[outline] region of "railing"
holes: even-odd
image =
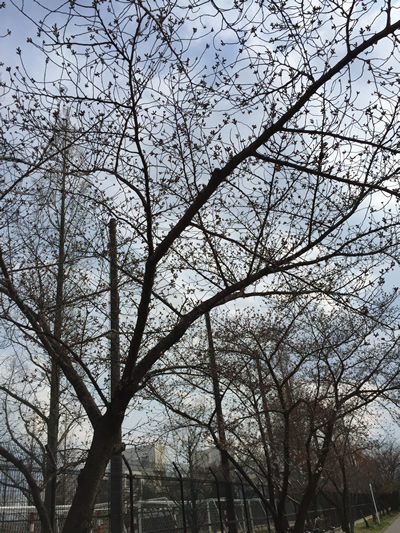
[[[201,479],[188,479],[183,476],[137,475],[126,473],[121,481],[124,498],[124,522],[127,533],[222,533],[229,531],[223,482],[219,481],[216,475]],[[37,512],[31,501],[23,478],[18,471],[8,467],[8,472],[0,471],[0,533],[40,533],[41,529]],[[240,479],[233,484],[236,524],[239,533],[274,533],[273,520],[262,501],[249,486]],[[327,495],[318,494],[308,514],[309,522],[313,523],[317,517],[321,530],[341,525],[340,501],[337,494],[331,493]],[[64,472],[57,479],[56,512],[56,530],[61,531],[74,494],[79,471]],[[110,477],[106,475],[94,510],[92,528],[92,533],[110,533]],[[354,520],[370,515],[374,512],[370,492],[353,494],[351,498],[351,515]],[[286,517],[288,525],[294,524],[296,516],[296,504],[292,502],[286,507]],[[382,505],[378,495],[378,506]]]

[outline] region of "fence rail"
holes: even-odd
[[[229,532],[223,483],[218,481],[216,476],[209,479],[188,479],[170,476],[153,476],[123,474],[122,487],[124,498],[124,515],[123,519],[126,533],[222,533]],[[6,470],[0,470],[0,533],[41,533],[41,528],[37,511],[33,505],[23,478],[19,473],[8,466]],[[262,501],[250,487],[240,481],[233,483],[235,515],[238,533],[274,533],[272,519]],[[309,523],[313,524],[317,519],[319,527],[326,529],[341,526],[341,508],[337,493],[324,494],[320,493],[315,499],[308,515]],[[57,490],[55,516],[56,532],[61,531],[74,493],[79,472],[72,471],[64,473],[57,478]],[[110,533],[110,519],[111,515],[110,502],[110,476],[106,474],[93,514],[92,533]],[[354,521],[374,513],[373,503],[369,492],[351,494],[351,512]],[[296,517],[295,497],[286,507],[286,516],[288,525],[293,524]],[[379,509],[387,507],[380,496],[376,495]]]

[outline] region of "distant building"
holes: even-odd
[[[213,446],[204,449],[196,450],[195,455],[195,461],[196,467],[204,469],[215,467],[219,467],[221,463],[221,453],[219,449]]]
[[[139,445],[132,448],[127,448],[123,453],[124,456],[132,470],[134,475],[165,475],[166,469],[165,446],[160,444],[149,444],[145,445]]]

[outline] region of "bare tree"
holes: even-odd
[[[227,9],[215,2],[182,4],[115,0],[82,4],[72,1],[48,8],[38,3],[6,5],[10,13],[24,12],[35,27],[28,40],[44,58],[42,67],[24,62],[24,52],[18,49],[19,65],[7,65],[1,77],[5,95],[1,111],[1,221],[26,208],[25,200],[37,172],[48,169],[59,151],[52,142],[52,119],[62,103],[68,110],[76,133],[70,143],[83,157],[71,164],[83,179],[97,188],[103,197],[102,210],[117,219],[125,244],[120,250],[120,284],[127,284],[122,307],[127,318],[122,354],[124,365],[121,380],[110,401],[103,392],[102,369],[109,347],[101,344],[84,358],[53,331],[48,319],[24,289],[20,266],[10,252],[13,235],[2,236],[0,264],[4,320],[20,324],[58,365],[80,402],[91,425],[93,438],[64,529],[74,533],[88,531],[95,501],[108,460],[119,450],[118,435],[130,402],[152,377],[162,359],[206,312],[240,299],[275,294],[313,293],[368,314],[369,291],[394,266],[398,253],[398,113],[397,80],[399,75],[397,35],[400,25],[396,8],[388,1],[377,7],[374,2],[289,4],[272,1],[244,2]],[[100,319],[99,333],[106,331]]]
[[[92,261],[93,245],[88,243],[86,226],[95,220],[89,216],[89,188],[78,176],[70,174],[70,163],[79,161],[79,152],[68,146],[73,130],[67,116],[57,116],[54,123],[52,144],[55,154],[48,169],[31,180],[23,202],[13,215],[4,220],[4,230],[13,237],[7,243],[7,250],[20,274],[20,289],[25,299],[48,323],[52,335],[83,353],[86,343],[90,343],[88,316],[83,318],[86,299],[94,296],[92,287],[88,287],[85,265]],[[80,406],[65,379],[61,379],[60,369],[56,360],[49,358],[25,324],[13,321],[11,309],[5,305],[2,309],[4,319],[2,333],[7,360],[1,376],[0,388],[5,415],[3,422],[2,453],[17,467],[32,474],[29,484],[31,488],[36,484],[35,493],[45,490],[46,527],[55,528],[57,473],[62,472],[69,466],[79,464],[79,453],[66,453],[66,441],[75,432],[80,433],[85,425]],[[75,447],[80,442],[77,437]],[[60,445],[63,453],[58,453]],[[19,485],[24,493],[24,485]]]
[[[371,422],[373,418],[369,409],[363,409],[359,412],[355,412],[337,422],[335,429],[331,447],[322,476],[324,480],[321,484],[320,491],[332,504],[338,507],[341,518],[341,524],[342,530],[348,533],[354,531],[355,516],[354,507],[357,506],[359,494],[369,493],[369,486],[364,474],[364,463],[371,446]]]
[[[375,490],[380,492],[385,495],[386,499],[382,504],[388,509],[396,511],[399,506],[400,484],[400,452],[398,444],[391,438],[381,438],[373,443],[365,461],[363,471],[364,475],[373,486]]]
[[[210,478],[210,473],[204,461],[204,442],[207,437],[207,433],[196,425],[191,424],[185,425],[185,421],[178,417],[168,417],[166,426],[167,440],[172,451],[174,459],[175,469],[177,468],[184,482],[185,496],[187,503],[185,511],[185,516],[189,527],[193,533],[199,533],[202,525],[208,523],[207,510],[204,501],[214,496],[212,482]],[[169,486],[167,490],[168,497],[174,499],[179,506],[181,495],[176,489],[174,494]]]
[[[387,393],[397,388],[399,377],[397,361],[398,347],[397,335],[392,333],[391,321],[396,320],[396,312],[380,301],[372,317],[363,317],[333,309],[327,312],[306,299],[299,302],[292,301],[285,311],[282,302],[268,314],[246,313],[243,309],[238,317],[221,320],[216,333],[218,365],[212,374],[206,362],[206,343],[198,332],[196,344],[171,356],[171,367],[165,366],[162,378],[152,382],[153,395],[171,410],[207,429],[217,445],[252,486],[262,500],[268,513],[273,517],[277,531],[286,531],[288,501],[296,502],[296,520],[293,531],[302,531],[310,507],[323,479],[329,476],[333,461],[336,487],[343,495],[346,529],[350,523],[347,474],[353,433],[341,431],[354,419],[363,420],[368,414],[368,409]],[[211,380],[218,376],[221,406],[224,411],[224,432],[222,441],[219,431],[220,423],[212,400],[214,393]],[[189,354],[194,348],[198,367],[193,365]],[[266,495],[260,487],[261,480],[267,488]],[[339,483],[338,465],[343,466]],[[187,398],[198,398],[194,405]]]

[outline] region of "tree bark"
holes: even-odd
[[[93,513],[97,495],[100,489],[108,463],[120,442],[120,430],[124,414],[123,410],[118,413],[115,408],[109,408],[103,416],[99,420],[95,428],[92,442],[86,463],[79,476],[77,488],[74,498],[63,529],[63,533],[89,533],[91,529]]]
[[[304,494],[301,500],[296,517],[296,521],[293,529],[293,533],[303,533],[305,522],[307,518],[307,513],[314,497],[323,468],[331,445],[333,430],[335,422],[334,420],[330,420],[327,424],[325,436],[320,455],[314,469],[314,471],[311,475]]]

